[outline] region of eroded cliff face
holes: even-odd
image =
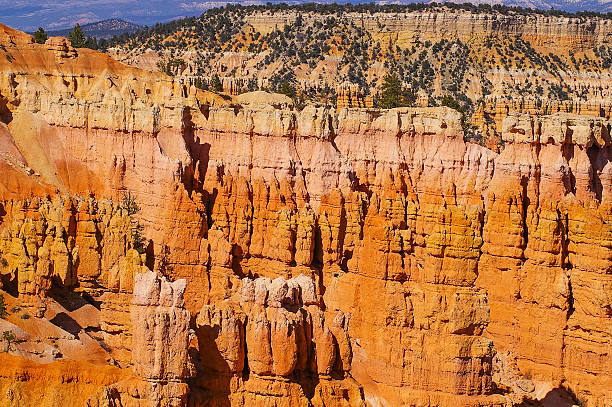
[[[126,376],[91,389],[90,405],[223,405],[339,405],[500,406],[570,393],[592,407],[611,403],[612,181],[610,123],[605,119],[565,114],[538,117],[511,115],[503,123],[504,150],[500,154],[463,141],[460,114],[448,108],[374,110],[307,107],[300,111],[270,105],[229,103],[162,76],[129,68],[89,50],[73,50],[56,38],[43,45],[33,44],[28,36],[3,27],[0,36],[12,61],[0,58],[0,98],[5,126],[0,127],[1,164],[0,245],[2,288],[12,299],[35,310],[31,323],[49,323],[54,299],[71,295],[96,306],[94,327],[72,315],[80,329],[100,345],[99,358],[88,363],[119,366]],[[48,356],[85,362],[82,352],[62,353]],[[124,201],[128,191],[141,209],[133,212]],[[28,330],[27,322],[11,316],[10,323]],[[11,377],[11,363],[0,369],[3,377]],[[25,354],[29,339],[13,351]]]

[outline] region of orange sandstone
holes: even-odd
[[[542,116],[510,115],[503,122],[504,150],[500,153],[463,141],[460,114],[448,108],[332,109],[308,106],[299,112],[282,103],[264,105],[257,94],[231,106],[178,80],[128,67],[90,50],[72,50],[54,38],[45,45],[33,44],[28,36],[0,26],[0,38],[14,62],[0,57],[0,93],[10,117],[0,129],[0,164],[12,170],[0,176],[0,269],[2,288],[36,312],[37,324],[51,323],[44,314],[54,294],[99,307],[99,330],[84,328],[95,323],[66,308],[81,330],[104,345],[108,362],[119,366],[121,374],[90,398],[90,405],[255,405],[344,405],[503,406],[520,399],[542,399],[549,393],[570,392],[589,406],[611,403],[610,300],[612,257],[612,147],[607,119],[567,114]],[[53,368],[29,363],[22,369],[35,372],[65,400],[72,388],[58,384]],[[133,215],[119,204],[124,191],[130,191],[142,209]],[[7,363],[0,385],[6,387],[18,368]],[[138,247],[133,230],[135,223],[143,225],[144,245]],[[48,340],[21,322],[31,342]],[[27,397],[22,388],[13,391],[14,397]],[[498,385],[515,390],[500,395]],[[11,173],[26,181],[18,187]]]

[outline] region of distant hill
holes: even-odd
[[[141,26],[121,19],[109,19],[101,21],[82,25],[80,25],[86,37],[87,36],[95,37],[99,39],[103,38],[108,39],[116,35],[118,36],[125,33],[131,34],[142,28]],[[47,32],[49,36],[62,36],[67,37],[71,29],[65,29],[63,30],[51,31]]]
[[[544,10],[554,9],[569,12],[574,12],[587,11],[605,13],[612,11],[612,1],[608,0],[471,0],[468,2],[475,4],[502,4],[508,6],[516,6],[520,7]],[[455,3],[464,3],[466,0],[438,0],[438,2],[447,2],[451,1]],[[398,3],[410,3],[413,1],[400,1]]]
[[[0,0],[0,21],[4,24],[26,31],[35,31],[40,26],[54,30],[59,30],[59,23],[72,22],[78,21],[85,16],[94,20],[103,20],[109,18],[119,18],[142,25],[152,26],[159,22],[166,22],[179,18],[198,16],[210,8],[230,3],[235,3],[239,4],[268,3],[268,1],[256,2],[252,0],[237,0],[229,2],[225,0],[201,1],[170,0],[142,1],[113,0],[97,1],[72,1],[66,0],[51,2],[47,1],[43,7],[40,0]],[[538,8],[545,10],[552,8],[559,10],[571,12],[586,11],[606,13],[612,11],[612,0],[470,0],[476,4],[481,4],[515,6]],[[377,0],[378,4],[405,4],[417,2],[431,3],[431,0]],[[363,3],[371,0],[319,0],[315,3]],[[313,0],[269,0],[273,5],[281,2],[296,4],[311,2]],[[463,3],[469,0],[451,0],[459,3]],[[434,0],[438,3],[445,2],[450,0]]]

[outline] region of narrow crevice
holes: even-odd
[[[572,276],[568,275],[568,306],[568,310],[566,320],[569,320],[572,314],[574,313],[575,309],[575,301],[572,284],[571,277]]]
[[[243,380],[246,381],[249,379],[250,375],[250,371],[248,361],[248,348],[246,340],[246,328],[248,323],[248,317],[246,317],[244,322],[242,326],[242,337],[245,338],[244,343],[244,359],[242,375]]]
[[[527,223],[527,213],[530,202],[529,197],[528,199],[527,192],[528,180],[527,176],[523,176],[521,180],[521,185],[523,189],[522,192],[522,200],[521,205],[522,203],[521,211],[522,221],[521,219],[522,224],[523,250],[523,259],[524,257],[524,252],[527,247],[529,238],[529,229]]]
[[[587,155],[589,159],[591,165],[590,178],[590,185],[591,189],[594,193],[597,200],[601,203],[603,191],[603,186],[600,178],[600,174],[605,165],[608,163],[608,160],[603,153],[602,149],[594,144],[587,149]]]
[[[561,267],[565,270],[571,270],[573,267],[569,260],[569,217],[567,213],[563,214],[558,211],[558,216],[560,220],[562,229],[561,236]]]

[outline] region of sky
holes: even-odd
[[[207,9],[224,5],[228,3],[255,4],[263,4],[269,0],[236,0],[232,1],[222,0],[211,1],[205,0],[23,0],[0,0],[0,22],[14,28],[30,32],[35,31],[40,25],[48,31],[73,27],[77,23],[84,24],[112,18],[118,18],[142,25],[152,25],[158,22],[166,22],[177,18],[200,15]],[[603,11],[612,11],[612,0],[471,0],[476,3],[504,3],[514,5],[522,5],[545,8],[553,7],[573,11],[581,9],[589,9]],[[429,0],[374,0],[374,2],[388,3],[422,1]],[[309,1],[330,2],[334,0],[283,0],[287,3],[297,3]],[[340,3],[348,0],[335,0]],[[271,0],[276,3],[282,0]],[[368,2],[372,0],[362,0]]]
[[[73,27],[77,23],[83,24],[113,18],[119,18],[143,25],[151,25],[157,22],[163,22],[182,17],[200,15],[207,9],[228,3],[224,1],[152,0],[10,0],[0,0],[0,22],[23,31],[34,31],[40,26],[48,30],[60,29]],[[245,4],[252,4],[260,2],[256,0],[242,3]]]

